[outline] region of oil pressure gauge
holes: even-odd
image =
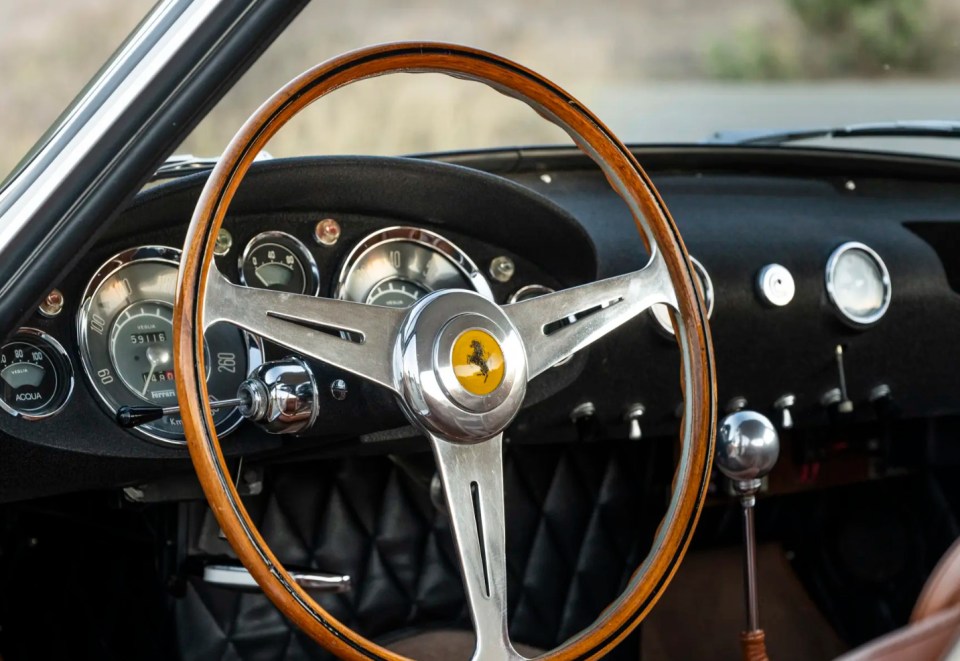
[[[73,370],[67,353],[55,339],[41,331],[30,328],[21,328],[0,349],[0,408],[12,415],[28,420],[39,420],[56,414],[63,408],[72,393],[74,382]]]

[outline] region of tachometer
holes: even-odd
[[[492,300],[492,293],[488,284],[473,261],[457,246],[434,232],[414,227],[391,227],[370,235],[361,241],[349,254],[343,266],[335,296],[341,299],[392,307],[407,307],[434,290],[456,288],[473,290]]]
[[[173,303],[180,250],[164,247],[143,247],[126,251],[115,256],[100,268],[86,289],[78,320],[79,341],[84,368],[92,386],[109,412],[114,415],[120,406],[147,403],[165,407],[176,405],[176,376],[173,364]],[[262,351],[250,336],[228,324],[217,324],[207,330],[205,360],[209,393],[215,399],[235,398],[239,385],[249,372],[261,362]],[[180,416],[166,416],[157,421],[137,427],[136,432],[155,440],[181,444],[184,439]],[[243,420],[236,408],[214,411],[214,420],[221,435],[229,432]]]

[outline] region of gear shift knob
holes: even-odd
[[[715,456],[715,464],[721,472],[732,481],[737,492],[742,495],[750,495],[760,488],[760,482],[776,464],[779,454],[779,437],[775,427],[768,418],[754,411],[744,410],[727,415],[720,423]]]
[[[756,565],[754,519],[755,496],[764,478],[775,465],[779,456],[779,437],[775,427],[768,418],[754,411],[742,410],[726,416],[720,423],[715,455],[715,465],[732,483],[739,497],[743,514],[744,534],[744,569],[747,630],[741,633],[741,643],[744,659],[767,659],[763,632],[759,624],[759,615]]]

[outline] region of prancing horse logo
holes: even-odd
[[[489,375],[489,367],[487,361],[490,355],[485,350],[482,344],[479,340],[471,340],[471,347],[472,350],[467,359],[469,363],[478,367],[485,384]]]

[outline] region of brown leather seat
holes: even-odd
[[[838,661],[953,661],[960,658],[960,539],[946,552],[928,579],[917,601],[908,625],[868,643],[839,657]],[[473,633],[467,631],[442,630],[422,633],[396,641],[388,646],[392,650],[420,661],[444,661],[469,658],[474,648]],[[543,651],[517,644],[518,651],[528,658],[536,656]]]
[[[842,656],[838,661],[941,661],[960,653],[960,539],[944,555],[927,581],[917,601],[908,625],[862,646]]]

